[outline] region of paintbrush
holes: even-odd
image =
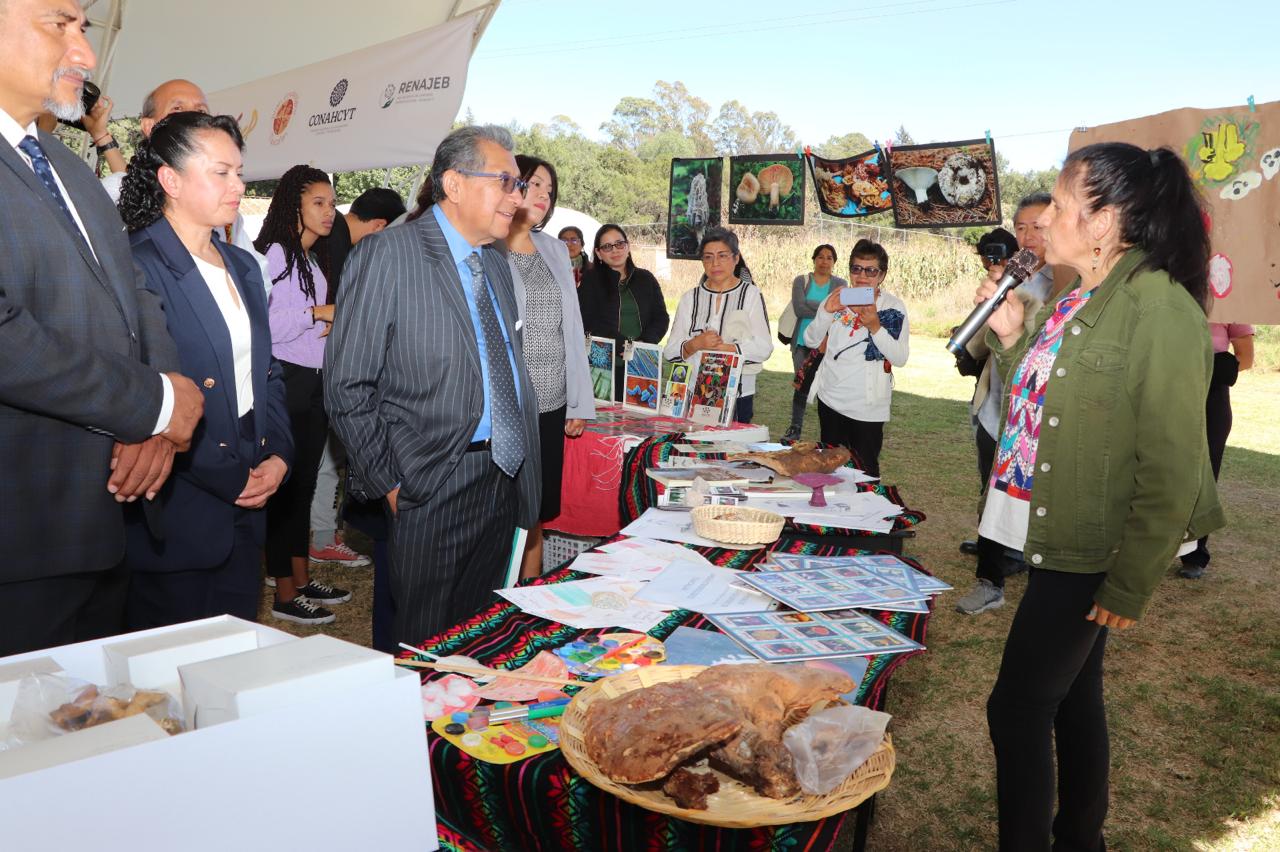
[[[422,668],[445,672],[461,674],[477,677],[509,678],[541,683],[558,686],[580,686],[585,685],[574,680],[527,674],[509,671],[450,664],[443,664],[425,661],[398,659],[394,663],[407,667]]]

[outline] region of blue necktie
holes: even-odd
[[[50,163],[41,145],[35,137],[28,135],[23,138],[17,147],[31,159],[34,172],[41,182],[49,192],[71,224],[74,232],[85,240],[84,235],[71,212],[65,198],[59,188]]]
[[[464,261],[472,273],[471,288],[477,307],[485,343],[488,366],[492,445],[491,449],[493,462],[508,475],[514,477],[525,457],[525,445],[520,407],[506,344],[493,303],[486,285],[480,256],[473,252]]]

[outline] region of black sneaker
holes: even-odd
[[[1178,576],[1187,579],[1192,579],[1196,580],[1200,579],[1204,576],[1207,566],[1191,563],[1183,563],[1177,572]]]
[[[335,622],[335,617],[332,612],[316,605],[300,595],[287,602],[275,602],[270,613],[274,618],[300,624],[325,624]]]
[[[352,597],[349,591],[331,586],[312,579],[308,584],[297,589],[297,594],[308,599],[314,603],[331,605],[348,602]]]

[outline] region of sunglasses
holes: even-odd
[[[598,246],[598,251],[609,251],[618,250],[626,248],[629,244],[627,240],[619,240],[611,243],[603,243]]]
[[[882,271],[879,267],[871,266],[851,265],[848,270],[852,276],[865,275],[869,277],[876,277],[880,275]]]
[[[499,181],[503,194],[509,194],[516,190],[524,194],[528,188],[528,182],[518,177],[505,173],[493,173],[472,171],[463,169],[455,169],[458,173],[472,177],[495,179]]]

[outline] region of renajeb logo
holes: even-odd
[[[389,83],[385,88],[383,92],[384,102],[382,106],[383,109],[388,108],[394,100],[396,92],[396,85],[393,83]]]

